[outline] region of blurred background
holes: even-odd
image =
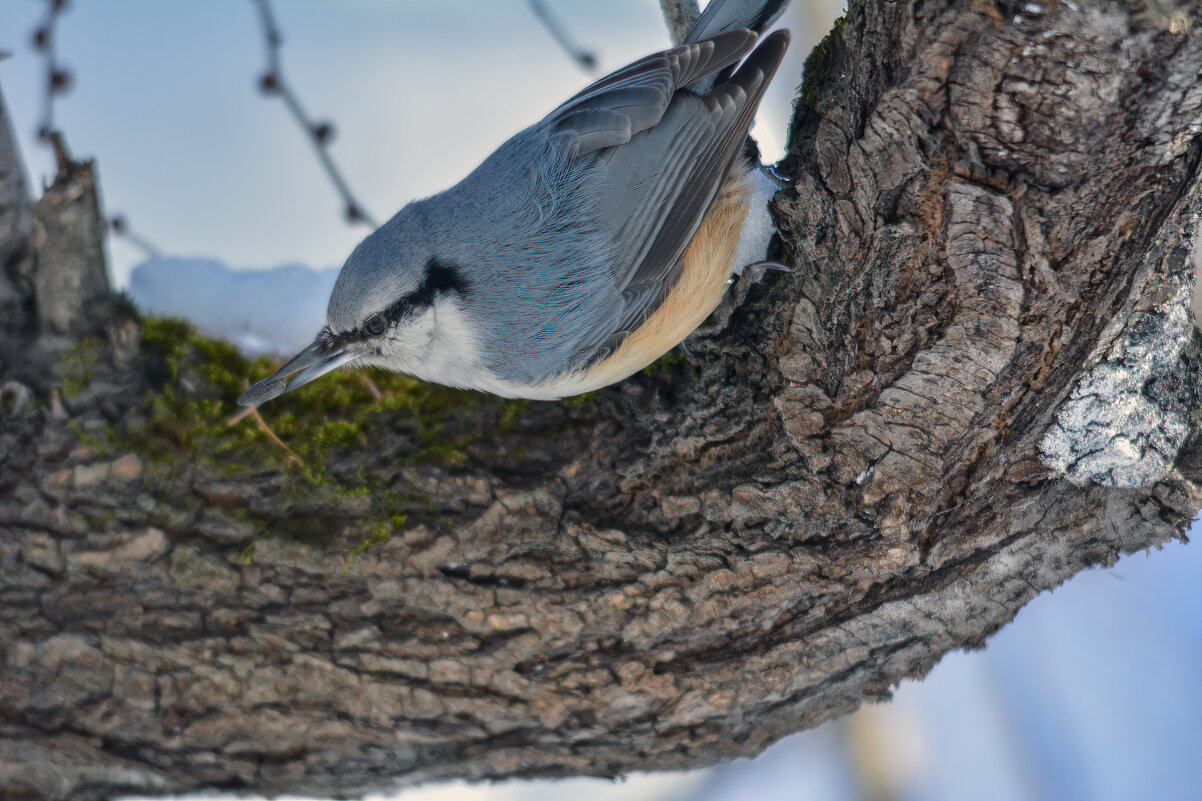
[[[186,318],[255,352],[286,352],[307,343],[320,326],[337,267],[370,228],[345,216],[349,201],[368,219],[384,220],[407,202],[454,184],[511,134],[530,124],[595,77],[669,43],[657,0],[275,0],[274,21],[282,35],[280,76],[307,116],[315,138],[292,117],[280,93],[262,85],[270,63],[260,4],[252,0],[73,0],[54,16],[47,0],[0,0],[0,81],[35,191],[54,176],[54,155],[37,133],[47,122],[64,133],[76,157],[97,159],[107,213],[123,222],[109,244],[113,280],[149,311]],[[665,800],[967,801],[1045,799],[1168,801],[1202,796],[1202,547],[1173,543],[1158,551],[1125,557],[1113,568],[1088,571],[1031,603],[980,652],[950,654],[923,680],[902,682],[892,701],[782,740],[757,758],[693,772],[633,775],[624,780],[519,781],[475,787],[455,783],[369,797],[404,801]],[[843,9],[836,0],[794,0],[784,24],[795,32],[792,52],[762,109],[754,132],[768,161],[779,156],[804,57]],[[350,195],[338,192],[317,151],[330,158]],[[46,92],[52,68],[58,92]]]

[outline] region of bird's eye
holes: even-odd
[[[378,314],[367,321],[365,325],[366,331],[373,336],[378,336],[384,333],[386,329],[386,321],[383,314]]]

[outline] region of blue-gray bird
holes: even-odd
[[[329,302],[326,325],[310,346],[238,399],[244,405],[263,403],[343,365],[375,365],[442,384],[531,399],[553,399],[594,390],[626,378],[671,349],[698,327],[721,301],[733,273],[764,256],[765,237],[740,236],[750,230],[763,232],[771,186],[743,148],[754,113],[789,44],[788,31],[777,31],[756,44],[760,34],[782,13],[789,0],[712,0],[683,44],[636,61],[598,80],[504,144],[455,187],[405,207],[355,248],[339,274]]]

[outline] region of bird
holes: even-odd
[[[435,383],[513,398],[552,400],[593,391],[628,378],[676,346],[707,319],[743,266],[765,259],[767,202],[776,189],[746,145],[754,114],[790,43],[787,29],[761,35],[783,12],[789,0],[712,0],[681,44],[635,61],[599,79],[505,142],[455,187],[407,205],[357,245],[338,274],[328,305],[326,323],[312,344],[238,398],[241,405],[259,405],[343,366],[377,366]]]

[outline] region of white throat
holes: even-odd
[[[420,379],[459,388],[480,390],[514,398],[514,392],[507,382],[500,379],[480,361],[480,337],[453,296],[444,296],[435,300],[434,304],[415,318],[387,345],[381,357],[364,361],[409,374]]]

